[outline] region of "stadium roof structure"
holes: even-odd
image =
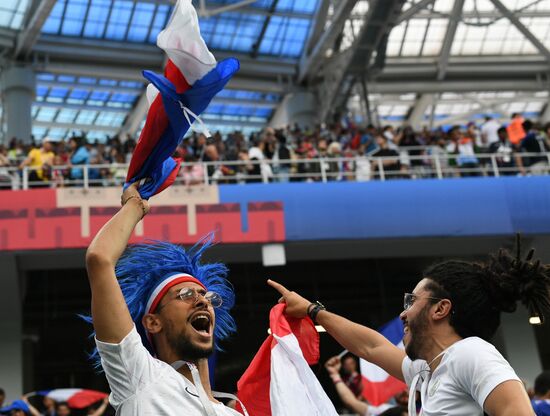
[[[348,109],[359,120],[371,119],[379,123],[447,124],[464,121],[487,113],[506,118],[513,112],[549,119],[548,101],[550,61],[550,0],[200,0],[195,0],[203,37],[218,59],[233,55],[241,60],[241,71],[207,109],[204,117],[215,130],[256,130],[267,124],[287,93],[306,89],[315,92],[319,101],[319,119],[325,120]],[[142,127],[147,106],[141,69],[161,70],[164,60],[163,52],[154,45],[157,35],[168,21],[174,2],[166,0],[3,0],[0,5],[0,56],[3,67],[14,60],[31,63],[37,74],[36,96],[32,111],[34,137],[66,138],[74,132],[84,131],[93,140],[116,134],[136,134]]]

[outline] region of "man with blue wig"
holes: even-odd
[[[86,253],[86,265],[92,294],[91,321],[94,327],[97,349],[94,353],[96,364],[104,370],[111,389],[110,402],[117,411],[117,415],[240,415],[216,401],[210,387],[207,358],[217,346],[217,341],[224,339],[235,331],[235,323],[229,312],[234,303],[234,295],[231,285],[226,279],[227,269],[222,263],[201,264],[201,256],[211,242],[203,241],[187,251],[176,245],[162,242],[126,247],[136,224],[149,212],[149,203],[140,196],[135,183],[127,188],[122,195],[122,207],[94,238]]]

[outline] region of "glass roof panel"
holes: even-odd
[[[250,52],[254,43],[256,43],[259,37],[265,17],[260,15],[252,15],[232,12],[220,15],[216,15],[208,19],[201,19],[200,23],[201,33],[207,45],[212,49],[231,50],[242,52]]]
[[[0,3],[0,27],[4,27],[15,30],[19,29],[23,26],[23,22],[25,14],[29,5],[29,0],[2,0]]]
[[[172,7],[170,4],[157,4],[153,1],[115,0],[58,0],[42,29],[42,33],[79,37],[125,41],[140,43],[147,42],[152,43],[156,42],[156,37],[165,25]]]

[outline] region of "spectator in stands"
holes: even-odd
[[[354,168],[355,174],[355,180],[359,182],[363,182],[371,180],[371,163],[365,154],[365,145],[360,145],[358,150],[358,154],[355,158],[355,164]]]
[[[44,183],[50,179],[51,175],[51,167],[53,163],[54,155],[52,143],[46,138],[42,142],[40,148],[34,148],[29,152],[27,158],[18,166],[21,169],[27,166],[31,168],[29,172],[29,182],[34,184],[34,186],[44,186]]]
[[[202,133],[200,133],[194,141],[193,151],[194,155],[197,160],[202,161],[203,159],[205,148],[206,148],[207,140],[206,136]],[[194,138],[195,137],[195,133],[193,133]]]
[[[387,139],[381,135],[376,135],[376,142],[379,149],[371,155],[375,158],[384,158],[379,162],[375,159],[372,167],[374,171],[377,171],[379,176],[381,176],[380,167],[380,162],[383,167],[384,174],[386,179],[397,178],[399,177],[398,174],[401,168],[401,165],[398,152],[389,148],[387,143]]]
[[[488,147],[490,148],[492,144],[498,142],[500,137],[498,131],[501,127],[500,123],[490,116],[486,116],[483,124],[481,128],[481,135],[483,146],[481,147]]]
[[[243,149],[239,151],[238,156],[238,160],[245,163],[238,165],[238,171],[236,175],[238,183],[246,182],[247,183],[261,182],[261,169],[259,164],[250,163],[249,151]]]
[[[6,397],[5,392],[1,387],[0,390],[0,407],[2,407],[4,403]]]
[[[71,414],[71,409],[68,404],[69,403],[64,402],[60,402],[56,404],[56,416],[70,416]]]
[[[13,416],[26,416],[31,415],[31,411],[27,403],[22,400],[16,400],[8,406],[0,408],[0,414],[3,414]]]
[[[515,113],[512,115],[512,119],[510,123],[507,127],[508,136],[511,143],[515,146],[519,146],[521,141],[525,137],[527,133],[524,128],[523,125],[524,120],[521,114]]]
[[[457,155],[456,162],[460,170],[460,176],[466,177],[469,176],[479,176],[479,161],[475,155],[473,139],[464,135],[460,126],[457,125],[452,127],[449,133],[450,142],[447,148],[448,152]]]
[[[126,180],[127,170],[125,166],[125,156],[118,147],[112,147],[110,153],[111,162],[114,166],[110,167],[109,176],[115,186],[123,184]]]
[[[268,182],[273,175],[271,167],[266,161],[266,157],[264,152],[266,148],[266,141],[256,136],[253,139],[253,144],[248,151],[249,159],[254,162],[260,167],[261,181]]]
[[[390,404],[384,404],[380,406],[372,406],[368,404],[355,394],[348,386],[341,377],[340,372],[342,364],[339,357],[336,356],[331,358],[325,363],[325,367],[335,387],[337,393],[340,399],[346,408],[359,415],[363,416],[378,415],[392,407]]]
[[[514,175],[520,172],[524,172],[521,159],[515,154],[515,150],[508,138],[508,134],[506,128],[502,127],[497,130],[498,137],[498,141],[490,143],[488,151],[495,154],[496,161],[500,176],[501,175]]]
[[[550,371],[545,371],[539,374],[535,380],[534,389],[535,397],[532,403],[534,409],[537,416],[550,416]]]
[[[437,137],[433,144],[429,150],[429,154],[431,157],[429,160],[432,169],[435,173],[434,176],[438,175],[437,170],[439,166],[441,172],[441,176],[444,177],[452,176],[447,150],[447,144],[443,136],[437,136]]]
[[[108,396],[101,401],[100,405],[95,408],[95,406],[90,406],[87,410],[86,416],[102,416],[105,412],[107,408],[109,405],[109,400]]]
[[[77,168],[73,166],[78,165],[88,165],[90,161],[89,156],[89,152],[86,146],[87,142],[84,137],[80,137],[74,136],[69,141],[70,155],[69,153],[70,167],[71,165],[70,176],[71,180],[76,181],[82,181],[84,177],[84,172],[82,168]]]
[[[17,176],[8,169],[12,165],[8,157],[8,151],[4,145],[0,145],[0,188],[12,188],[12,184],[13,184],[17,177]]]
[[[338,160],[334,160],[342,157],[342,145],[338,142],[333,142],[329,144],[327,151],[327,156],[329,159],[329,163],[328,161],[330,176],[329,174],[328,180],[337,181],[343,180],[343,173],[344,169],[343,162]]]
[[[539,153],[540,155],[527,156],[523,158],[523,164],[531,175],[542,175],[548,173],[548,158],[545,153],[550,151],[550,147],[543,136],[531,120],[528,119],[523,122],[523,128],[527,133],[525,137],[521,142],[519,146],[522,152],[534,154]]]
[[[43,411],[41,415],[44,416],[58,416],[56,413],[56,402],[52,399],[50,397],[44,396],[43,400],[42,402],[45,410]]]
[[[292,157],[291,152],[287,144],[287,139],[284,133],[280,130],[276,132],[275,136],[277,140],[277,145],[273,157],[274,164],[273,165],[273,170],[278,182],[288,182],[290,173],[291,165],[290,161]]]
[[[484,152],[482,151],[488,147],[484,143],[482,139],[482,135],[474,121],[470,121],[467,125],[465,136],[471,139],[474,145],[474,150]]]
[[[25,154],[24,147],[21,141],[14,137],[9,141],[8,157],[13,166],[14,165],[17,166],[24,157]]]
[[[357,358],[350,354],[346,354],[342,359],[342,366],[341,371],[342,381],[344,382],[357,398],[362,399],[363,388],[361,375],[358,370]]]
[[[422,156],[422,151],[418,149],[414,149],[414,147],[419,147],[420,143],[418,140],[418,136],[410,126],[406,126],[400,134],[399,145],[400,161],[402,166],[408,166],[412,171],[413,177],[421,176],[423,169],[423,160],[419,157]]]
[[[192,154],[186,154],[183,159],[184,161],[180,170],[179,175],[183,178],[183,182],[186,186],[200,184],[204,184],[204,170],[202,165],[196,161]]]

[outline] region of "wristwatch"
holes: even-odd
[[[318,313],[322,310],[326,310],[326,307],[320,302],[318,301],[314,301],[316,302],[310,304],[307,309],[307,314],[313,322],[315,324],[317,324],[316,318]]]

